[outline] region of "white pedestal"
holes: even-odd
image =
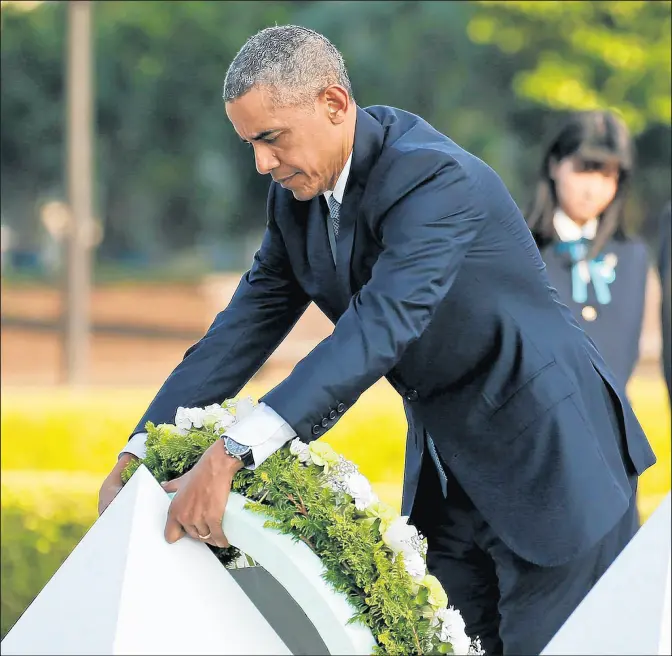
[[[228,572],[205,545],[186,537],[171,546],[164,540],[164,528],[170,499],[143,465],[90,530],[3,640],[1,647],[2,654],[68,654],[290,654],[286,646]]]
[[[670,654],[670,555],[671,551],[670,510],[670,493],[664,500],[582,602],[543,651],[541,656],[601,655]]]

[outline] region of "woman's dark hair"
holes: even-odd
[[[588,258],[594,257],[611,237],[619,239],[625,238],[623,219],[624,202],[633,167],[634,149],[628,129],[618,117],[607,111],[587,111],[574,114],[565,122],[550,143],[543,159],[534,199],[527,213],[527,223],[540,248],[556,240],[557,236],[553,224],[553,217],[558,204],[554,182],[550,174],[551,164],[572,156],[577,170],[590,171],[597,170],[605,171],[618,169],[618,185],[615,197],[600,216],[597,232]]]

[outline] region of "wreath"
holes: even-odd
[[[324,578],[336,590],[346,596],[354,611],[351,621],[358,621],[368,626],[377,643],[376,654],[483,654],[479,639],[473,641],[466,635],[464,621],[459,611],[448,604],[448,598],[438,579],[427,572],[426,564],[427,540],[393,508],[379,500],[368,481],[353,463],[337,453],[327,443],[316,441],[306,444],[296,438],[273,454],[255,470],[242,469],[235,475],[232,489],[247,499],[246,509],[268,517],[264,525],[306,543],[320,559],[325,569]],[[174,424],[147,424],[146,457],[141,460],[133,460],[123,472],[122,479],[125,484],[140,464],[144,464],[160,483],[181,476],[196,464],[203,452],[223,434],[227,428],[249,414],[255,408],[252,399],[245,398],[199,408],[178,408]],[[224,566],[231,566],[242,554],[233,546],[223,549],[208,545]]]

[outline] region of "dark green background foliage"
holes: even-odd
[[[670,2],[124,2],[94,2],[96,115],[95,212],[104,224],[105,237],[98,251],[99,261],[137,256],[153,266],[163,265],[178,253],[198,252],[205,267],[240,268],[248,266],[249,244],[255,245],[263,228],[268,178],[256,174],[251,152],[240,143],[225,115],[220,93],[228,64],[249,35],[266,26],[294,22],[322,31],[342,50],[351,74],[356,101],[361,105],[388,104],[418,113],[467,149],[486,161],[501,175],[521,208],[529,202],[544,141],[565,110],[588,107],[592,102],[620,109],[637,135],[639,168],[628,208],[630,225],[638,228],[670,195]],[[2,97],[1,122],[2,222],[18,231],[17,238],[27,248],[40,240],[39,206],[46,200],[64,197],[65,167],[64,132],[66,2],[49,2],[28,13],[5,5],[2,12]]]
[[[2,535],[1,586],[4,591],[0,598],[0,638],[5,635],[70,554],[95,520],[95,509],[92,503],[89,514],[73,512],[72,503],[65,498],[59,502],[57,512],[48,517],[42,516],[39,508],[30,509],[12,505],[3,505],[1,515]]]

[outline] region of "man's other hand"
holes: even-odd
[[[222,522],[234,475],[243,466],[240,461],[228,455],[221,440],[217,440],[203,454],[195,466],[188,472],[179,478],[163,483],[164,490],[175,493],[168,511],[168,516],[165,528],[165,539],[170,543],[174,543],[186,534],[197,540],[222,548],[228,547],[229,543],[223,533]]]
[[[131,453],[124,453],[118,460],[114,468],[106,478],[103,483],[99,491],[98,512],[100,516],[117,495],[123,487],[121,476],[122,473],[130,461],[138,459]]]

